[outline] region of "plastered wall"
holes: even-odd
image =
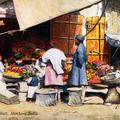
[[[107,28],[106,32],[113,33],[117,33],[118,34],[119,33],[120,35],[120,0],[108,0],[111,2],[109,2],[106,10],[106,14]]]

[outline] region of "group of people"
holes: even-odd
[[[51,48],[47,50],[44,54],[43,53],[40,59],[39,57],[39,61],[38,63],[38,59],[36,62],[37,64],[35,65],[38,70],[39,70],[39,63],[40,62],[42,62],[43,65],[45,65],[45,72],[41,75],[44,76],[45,76],[44,82],[45,86],[51,86],[53,87],[62,86],[64,85],[63,80],[64,68],[66,61],[66,57],[64,53],[60,50],[52,46]],[[86,76],[86,65],[85,65],[87,60],[86,49],[84,43],[83,45],[84,38],[80,35],[76,35],[75,38],[75,44],[77,47],[76,52],[74,53],[72,66],[71,77],[69,81],[68,80],[68,85],[73,86],[86,86],[88,84]],[[37,83],[36,86],[38,85]],[[34,85],[33,86],[34,88]]]
[[[44,77],[44,85],[47,86],[57,87],[58,86],[63,86],[64,84],[63,79],[64,69],[66,61],[66,57],[64,53],[60,50],[56,48],[53,47],[55,46],[51,46],[46,52],[42,52],[41,50],[37,49],[36,51],[40,54],[40,58],[37,59],[35,64],[34,67],[36,70],[36,76],[35,76],[28,78],[28,95],[28,99],[32,99],[35,92],[38,89],[41,78]],[[87,83],[86,72],[86,65],[85,65],[87,60],[86,49],[84,44],[83,43],[84,39],[83,36],[79,35],[77,35],[76,34],[75,39],[76,52],[74,53],[72,66],[71,77],[69,81],[68,79],[68,84],[66,85],[75,86],[85,86],[89,83]],[[0,73],[3,73],[4,71],[4,67],[1,61],[0,64]],[[40,68],[43,67],[43,69]]]
[[[48,50],[43,54],[42,59],[43,62],[46,63],[46,68],[45,81],[45,85],[63,85],[63,78],[64,68],[66,60],[66,57],[64,53],[60,50],[56,48],[52,48]],[[86,49],[84,43],[83,45],[84,38],[82,36],[78,35],[76,35],[75,38],[75,44],[77,47],[75,54],[74,52],[72,67],[71,79],[70,79],[68,84],[73,85],[71,86],[76,86],[87,85],[88,83],[87,84],[86,71],[86,65],[85,65],[87,60]]]

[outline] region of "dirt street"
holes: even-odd
[[[76,106],[68,106],[67,104],[59,102],[55,106],[47,107],[43,107],[39,106],[34,103],[21,102],[20,104],[12,105],[6,105],[2,103],[0,103],[0,120],[108,120],[120,120],[120,105],[113,105],[109,106],[101,105],[93,105],[88,104]]]

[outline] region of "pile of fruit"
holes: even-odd
[[[26,77],[30,77],[32,74],[32,67],[30,65],[26,65],[22,67],[14,66],[16,65],[12,65],[10,66],[6,69],[6,70],[3,75],[8,77],[17,78]]]
[[[101,83],[102,82],[100,77],[98,76],[97,72],[97,68],[98,64],[92,63],[93,64],[88,63],[86,66],[87,68],[87,72],[86,70],[87,74],[87,79],[89,84],[94,84]],[[96,61],[95,60],[95,62],[96,62]]]
[[[22,70],[21,76],[24,77],[24,78],[33,76],[34,73],[32,72],[34,71],[32,67],[30,65],[26,65],[22,67],[21,66]]]
[[[6,71],[6,73],[5,71],[3,75],[8,77],[15,78],[21,78],[20,74],[15,72],[10,71]]]
[[[10,65],[12,66],[9,66],[6,70],[3,75],[6,76],[14,78],[20,78],[21,77],[22,69],[21,68],[14,65]]]
[[[88,80],[97,75],[97,74],[96,70],[91,69],[87,69],[87,78]]]

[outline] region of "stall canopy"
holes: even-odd
[[[20,30],[23,30],[33,26],[44,22],[52,19],[61,15],[62,15],[75,11],[79,10],[88,6],[92,5],[101,1],[102,0],[13,0],[14,5],[17,19],[19,24]]]
[[[116,34],[112,33],[113,34],[109,33],[106,33],[106,40],[111,46],[115,47],[119,47],[120,49],[120,34]]]

